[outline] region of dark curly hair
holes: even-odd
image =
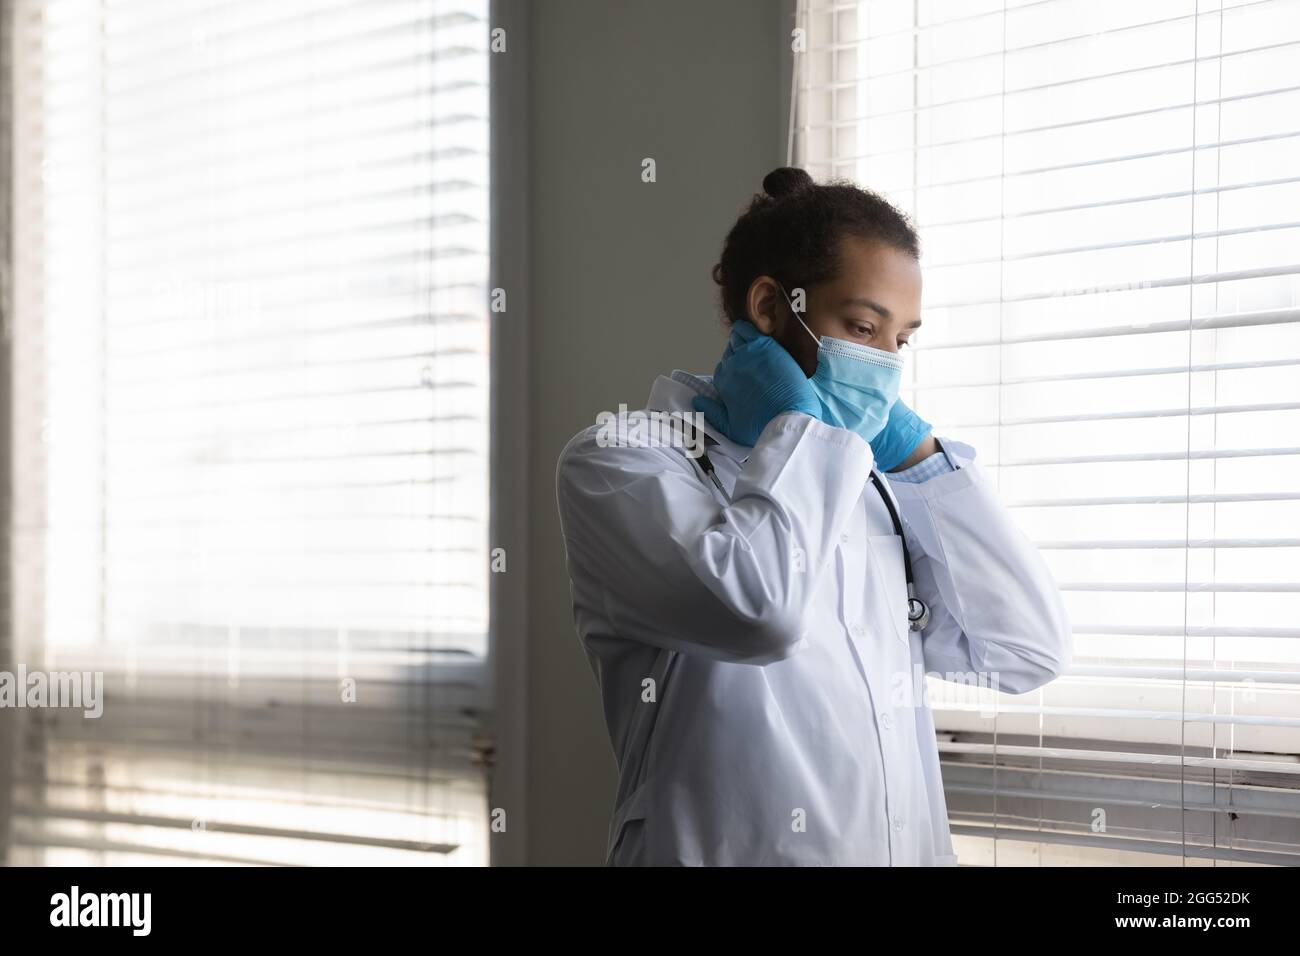
[[[729,324],[746,318],[746,295],[754,279],[765,274],[778,279],[788,289],[813,287],[836,277],[839,267],[839,243],[846,235],[878,240],[920,259],[919,239],[909,218],[880,195],[842,180],[817,185],[805,170],[782,166],[765,175],[762,194],[757,194],[725,238],[720,262],[713,267],[712,278],[721,288],[722,309]]]

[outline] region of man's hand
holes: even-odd
[[[932,426],[907,406],[900,398],[895,400],[890,408],[888,418],[884,428],[870,443],[879,469],[886,472],[895,471],[919,461],[928,454],[940,450],[931,435]]]
[[[713,383],[722,401],[702,395],[694,396],[693,408],[703,414],[710,425],[741,445],[754,446],[767,424],[775,417],[787,411],[798,411],[817,418],[822,406],[809,380],[793,357],[771,337],[763,334],[747,320],[733,323],[730,341],[722,359],[716,366]]]

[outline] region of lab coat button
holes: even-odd
[[[893,819],[893,827],[895,831],[901,831],[903,828],[903,821],[901,817],[895,816]]]
[[[841,535],[841,542],[847,544],[850,540],[850,535],[846,533]]]
[[[892,728],[893,723],[891,715],[886,712],[880,714],[880,722],[882,727],[887,730]]]
[[[861,637],[865,634],[865,627],[860,623],[855,623],[852,628],[854,634]]]

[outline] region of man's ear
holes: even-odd
[[[774,336],[784,326],[783,313],[784,299],[775,279],[769,276],[760,276],[752,282],[747,294],[746,303],[747,319],[765,335]]]

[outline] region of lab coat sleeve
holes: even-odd
[[[991,686],[1013,694],[1025,693],[1048,682],[1068,668],[1072,657],[1072,628],[1060,591],[1042,556],[1013,521],[967,443],[941,438],[959,468],[917,484],[891,483],[904,524],[918,595],[930,605],[931,619],[921,636],[926,669],[950,680],[969,680],[971,674],[983,676]]]
[[[801,413],[786,413],[770,421],[738,476],[729,505],[682,450],[663,447],[599,447],[594,428],[575,436],[561,455],[557,469],[557,495],[580,633],[585,615],[601,620],[616,636],[723,661],[764,664],[783,659],[805,646],[805,613],[825,573],[863,491],[874,460],[869,444],[853,432],[829,426]]]

